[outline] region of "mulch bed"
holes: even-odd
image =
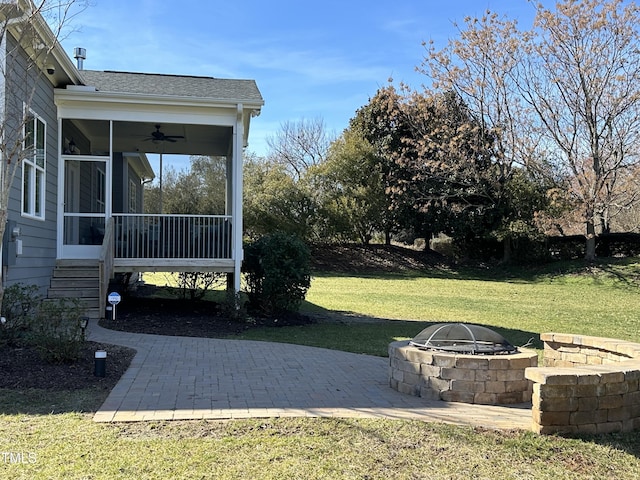
[[[44,361],[37,350],[33,347],[28,346],[18,347],[4,346],[0,347],[0,388],[20,390],[31,389],[60,390],[76,390],[88,388],[111,389],[117,382],[129,366],[136,352],[129,348],[92,342],[86,342],[78,361],[70,364],[50,364]],[[95,353],[98,349],[107,351],[107,367],[105,377],[94,376]]]
[[[243,320],[231,320],[224,313],[219,305],[213,302],[176,298],[153,298],[134,296],[124,297],[123,302],[116,307],[116,320],[103,320],[99,324],[109,329],[139,333],[211,338],[223,338],[236,335],[250,329],[264,326],[275,327],[309,324],[315,322],[310,317],[296,313],[290,313],[272,316],[250,314]]]

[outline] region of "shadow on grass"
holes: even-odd
[[[427,278],[453,280],[528,283],[533,283],[553,279],[564,276],[571,277],[609,278],[622,285],[633,287],[640,287],[640,260],[636,257],[628,258],[602,258],[592,262],[584,260],[553,261],[545,263],[526,265],[470,265],[454,266],[443,264],[436,264],[415,269],[405,268],[368,269],[363,271],[351,273],[342,271],[335,271],[317,270],[312,275],[318,277],[353,277],[379,279],[402,279]]]
[[[411,339],[427,327],[440,322],[411,320],[393,320],[345,312],[331,311],[307,302],[304,310],[313,320],[311,324],[300,326],[285,326],[276,328],[266,327],[248,330],[233,338],[252,340],[270,341],[303,345],[385,357],[388,356],[388,344],[394,341]],[[539,349],[543,348],[537,332],[489,326],[518,348],[528,344],[528,348]]]

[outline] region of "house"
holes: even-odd
[[[239,292],[242,255],[242,178],[243,148],[247,145],[251,118],[259,114],[264,102],[255,81],[190,76],[83,70],[84,50],[76,49],[77,64],[67,55],[42,17],[29,11],[31,0],[0,1],[0,19],[7,32],[0,48],[2,94],[0,104],[4,120],[1,134],[21,147],[0,152],[10,166],[20,163],[9,189],[6,230],[2,246],[2,280],[5,285],[18,282],[37,285],[51,296],[82,295],[89,298],[91,316],[100,316],[104,310],[108,281],[117,273],[156,271],[214,271],[231,273],[235,290]],[[147,158],[148,153],[218,156],[226,158],[226,209],[219,215],[203,216],[191,215],[143,214],[143,184],[156,176]]]

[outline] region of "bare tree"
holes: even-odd
[[[2,90],[0,105],[0,206],[0,239],[4,236],[7,223],[11,190],[17,188],[15,184],[17,175],[26,160],[31,160],[24,174],[36,183],[36,192],[46,180],[37,174],[31,175],[30,169],[39,170],[47,160],[44,156],[44,135],[37,127],[37,122],[31,112],[31,107],[34,103],[39,81],[49,66],[55,50],[61,48],[58,42],[69,28],[69,23],[73,16],[86,6],[86,2],[75,0],[17,0],[12,2],[3,2],[0,6],[0,83]],[[4,293],[4,286],[0,281],[0,306]]]
[[[640,65],[639,34],[640,10],[635,3],[621,0],[567,0],[557,3],[554,12],[537,3],[534,26],[529,31],[518,31],[515,22],[503,21],[490,13],[481,19],[467,18],[466,29],[441,52],[431,51],[425,63],[436,80],[458,90],[471,107],[507,140],[501,150],[503,154],[532,167],[531,159],[537,159],[536,166],[558,178],[568,179],[572,195],[580,205],[586,240],[586,259],[594,259],[598,226],[606,231],[613,215],[636,202],[637,196],[620,191],[629,185],[627,172],[637,164],[640,145]],[[623,197],[627,204],[622,208],[613,208]]]
[[[568,0],[557,5],[555,13],[539,5],[533,32],[541,32],[527,40],[528,62],[524,64],[522,81],[520,89],[525,99],[538,115],[538,125],[546,140],[556,147],[556,164],[574,178],[574,193],[580,200],[586,231],[586,259],[595,259],[596,227],[601,220],[605,220],[607,230],[623,172],[637,164],[640,145],[640,67],[639,34],[640,10],[634,2],[624,5],[623,0]]]
[[[531,161],[531,143],[526,140],[534,138],[522,119],[530,114],[526,104],[518,95],[514,95],[515,87],[513,79],[522,61],[522,40],[518,33],[516,22],[503,18],[492,12],[487,12],[484,16],[477,18],[469,17],[465,19],[466,29],[454,24],[458,29],[458,38],[453,38],[443,50],[437,50],[433,42],[425,43],[428,52],[419,71],[433,78],[433,89],[456,92],[473,114],[482,129],[494,135],[497,143],[495,150],[504,175],[508,175],[513,164],[528,165]]]
[[[333,137],[327,132],[323,119],[316,118],[311,120],[303,119],[296,121],[289,121],[282,123],[280,129],[274,136],[267,139],[267,143],[270,149],[268,156],[271,161],[284,165],[296,181],[301,179],[309,168],[325,161]]]

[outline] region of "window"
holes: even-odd
[[[105,213],[105,181],[106,181],[104,168],[95,165],[92,180],[92,197],[95,201],[94,209],[93,211],[97,213]]]
[[[23,160],[23,166],[22,173],[23,177],[22,188],[22,214],[40,219],[44,219],[45,213],[45,191],[46,157],[46,123],[31,110],[27,114],[24,129],[24,150],[25,156]]]
[[[137,184],[134,180],[130,180],[129,183],[129,213],[137,213]]]

